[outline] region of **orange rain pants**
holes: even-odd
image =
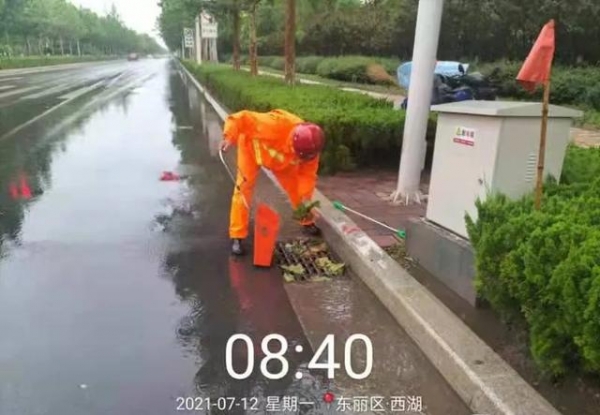
[[[244,198],[251,206],[254,187],[261,167],[269,169],[275,176],[281,186],[287,194],[294,210],[303,202],[311,199],[316,185],[319,162],[319,157],[307,162],[303,162],[294,154],[291,143],[291,132],[294,126],[304,121],[292,114],[281,110],[275,110],[268,113],[260,113],[245,111],[231,115],[225,123],[224,132],[225,139],[233,144],[237,144],[237,178],[231,205],[229,234],[231,239],[245,239],[249,232],[249,212],[244,202]],[[304,225],[311,224],[313,220],[306,220],[300,224]],[[241,192],[236,189],[241,188]]]

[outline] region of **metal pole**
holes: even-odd
[[[201,40],[202,40],[201,36],[200,15],[198,15],[195,20],[195,33],[196,31],[195,42],[196,61],[199,65],[200,64],[202,63],[201,44]]]
[[[408,94],[409,102],[407,109],[397,187],[393,195],[395,201],[402,197],[407,204],[413,201],[420,201],[420,181],[426,142],[425,142],[431,100],[434,74],[444,1],[445,0],[420,0],[418,8],[411,74]]]
[[[538,155],[537,174],[535,196],[535,209],[538,210],[541,208],[541,203],[543,187],[543,174],[545,162],[545,153],[546,145],[547,127],[549,106],[550,88],[550,82],[549,80],[544,83],[542,118],[539,152]]]

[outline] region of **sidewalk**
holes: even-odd
[[[367,215],[396,229],[405,229],[410,219],[424,216],[426,209],[426,200],[421,205],[415,204],[408,206],[393,203],[389,198],[396,187],[398,176],[397,171],[362,170],[359,172],[339,173],[334,176],[324,176],[319,178],[318,187],[323,194],[333,201],[339,201],[348,207]],[[390,231],[362,218],[349,214],[359,227],[381,247],[386,248],[396,244],[398,240]],[[424,177],[421,187],[423,194],[428,194],[428,177]]]

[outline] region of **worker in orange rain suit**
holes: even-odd
[[[321,128],[315,124],[306,122],[297,116],[284,110],[275,110],[265,113],[244,110],[231,115],[226,120],[224,127],[221,148],[224,152],[232,145],[237,145],[237,178],[231,206],[229,235],[232,240],[232,254],[241,256],[244,252],[242,242],[248,235],[249,212],[245,200],[250,205],[255,182],[260,168],[264,167],[273,172],[282,187],[286,192],[294,209],[311,199],[316,185],[320,154],[324,147],[325,141],[324,134]],[[306,232],[315,236],[320,232],[310,217],[300,222]]]

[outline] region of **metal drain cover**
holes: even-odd
[[[284,269],[284,274],[292,275],[295,281],[307,281],[339,277],[345,274],[346,270],[345,265],[337,261],[324,241],[318,240],[295,239],[287,241],[281,241],[277,243],[276,252],[276,256],[277,264]],[[295,269],[302,270],[302,272],[293,272],[285,271],[285,269]]]

